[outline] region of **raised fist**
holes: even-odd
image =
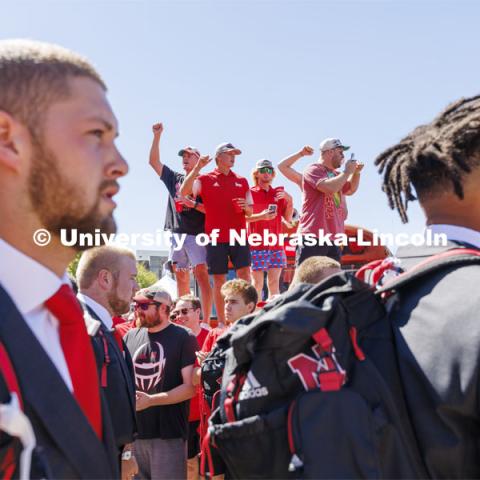
[[[314,151],[313,147],[307,145],[302,148],[300,152],[302,156],[308,156],[313,155]]]
[[[162,134],[163,130],[163,123],[157,123],[152,126],[152,130],[155,136],[159,136]]]

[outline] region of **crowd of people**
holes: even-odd
[[[272,186],[277,169],[303,191],[299,230],[303,234],[342,233],[347,213],[346,196],[353,195],[359,187],[363,164],[352,158],[344,160],[345,144],[333,137],[321,141],[319,158],[301,173],[293,168],[296,161],[315,152],[309,145],[281,161],[277,167],[268,158],[257,161],[252,172],[253,185],[232,170],[241,150],[231,143],[220,143],[215,152],[213,170],[202,172],[213,160],[189,145],[179,151],[184,172],[178,172],[161,162],[160,146],[164,125],[155,123],[149,162],[169,192],[165,229],[187,236],[182,248],[172,245],[170,256],[177,282],[177,299],[158,285],[138,289],[135,255],[128,249],[107,245],[84,250],[76,271],[76,295],[65,270],[80,248],[62,245],[59,230],[116,232],[113,196],[119,191],[118,180],[128,173],[128,165],[116,147],[117,121],[106,96],[106,86],[97,71],[81,56],[56,45],[17,40],[0,42],[0,469],[2,478],[198,478],[205,396],[201,370],[217,342],[235,323],[263,307],[264,272],[267,280],[266,302],[280,295],[279,278],[286,261],[283,246],[260,241],[254,245],[232,240],[231,233],[278,234],[292,221],[293,201],[283,186]],[[425,471],[432,477],[469,478],[480,477],[479,344],[477,278],[480,274],[479,264],[453,265],[423,280],[422,285],[403,296],[391,319],[406,402]],[[376,159],[390,204],[406,223],[408,202],[418,198],[430,229],[447,234],[449,245],[442,249],[413,247],[397,253],[406,271],[433,254],[460,247],[472,252],[480,250],[480,195],[477,187],[480,176],[480,96],[454,102],[431,123],[420,127]],[[341,250],[338,246],[298,245],[294,283],[318,283],[341,270]],[[42,228],[51,234],[50,244],[39,246],[31,236]],[[218,240],[202,248],[195,238],[203,232]],[[190,293],[190,275],[192,271],[199,288],[199,298]],[[210,328],[213,302],[217,313],[217,327]],[[226,281],[231,264],[238,278]],[[134,308],[132,321],[123,320]]]

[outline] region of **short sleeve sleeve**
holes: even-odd
[[[322,180],[328,177],[327,171],[324,167],[316,165],[312,165],[305,170],[303,174],[304,182],[310,186],[315,189],[317,188],[317,183]]]
[[[187,366],[194,365],[196,360],[196,356],[195,352],[199,350],[198,342],[197,342],[196,338],[193,333],[189,332],[186,337],[183,343],[182,353],[181,358],[181,369]]]

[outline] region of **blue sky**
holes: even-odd
[[[25,37],[63,44],[89,57],[109,85],[109,97],[120,124],[119,146],[130,165],[130,174],[122,180],[116,215],[120,233],[151,232],[162,229],[167,195],[165,189],[148,165],[152,123],[160,120],[166,125],[162,141],[162,160],[171,167],[181,168],[177,152],[182,145],[195,145],[203,152],[213,154],[216,144],[229,140],[243,150],[234,170],[248,177],[256,159],[269,158],[275,163],[309,143],[317,149],[322,138],[334,136],[351,146],[356,158],[366,163],[358,193],[349,199],[349,223],[391,233],[420,231],[424,220],[416,203],[409,208],[410,224],[402,226],[397,213],[389,210],[373,160],[382,151],[400,139],[418,124],[431,120],[449,101],[480,92],[480,73],[478,31],[480,1],[204,1],[40,1],[2,1],[1,38]],[[296,186],[278,176],[275,184],[284,184],[293,195],[296,207],[300,207],[300,194]],[[297,164],[302,169],[313,159],[308,156]]]

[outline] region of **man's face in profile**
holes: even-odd
[[[119,190],[117,179],[127,173],[129,167],[119,153],[114,143],[118,129],[116,119],[106,98],[105,91],[98,83],[87,77],[78,77],[69,79],[70,93],[69,98],[53,102],[42,116],[42,125],[35,129],[32,135],[32,150],[28,184],[28,191],[31,207],[45,228],[54,233],[59,233],[60,229],[78,229],[79,233],[94,233],[95,229],[100,229],[104,233],[115,233],[116,227],[113,217],[113,211],[116,205],[112,198]]]

